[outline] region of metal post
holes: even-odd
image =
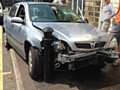
[[[83,2],[84,4],[83,0],[82,1],[81,10],[83,15]]]
[[[100,12],[99,16],[100,18],[101,17],[102,10],[103,6],[103,0],[99,1],[101,2],[100,8]],[[101,22],[99,17],[99,19],[98,26],[98,28],[101,28]]]
[[[50,83],[48,82],[52,82],[52,63],[51,56],[51,52],[52,48],[51,50],[52,35],[53,29],[49,27],[43,29],[44,35],[44,39],[43,37],[44,43],[44,81]]]
[[[76,12],[78,15],[78,0],[76,0]]]
[[[80,8],[78,6],[78,9],[80,13],[82,19],[84,20],[84,17]]]
[[[72,8],[70,9],[74,10],[74,0],[72,0],[72,7],[71,5]]]

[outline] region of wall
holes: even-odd
[[[101,0],[86,0],[85,5],[84,13],[84,17],[88,19],[89,20],[89,24],[96,27],[99,27],[99,23],[100,17],[99,19],[100,15],[101,11],[100,12],[101,8]]]

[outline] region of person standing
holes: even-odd
[[[63,5],[67,5],[68,7],[69,1],[67,0],[53,0],[52,4],[53,3],[55,3]]]
[[[110,33],[110,34],[116,38],[118,46],[117,47],[117,48],[120,55],[120,4],[120,0],[119,1],[119,3],[118,10],[115,17],[115,23],[114,27]],[[114,61],[113,66],[118,66],[120,61],[120,59],[117,59],[116,61],[115,59],[115,63]],[[119,54],[119,58],[120,58],[120,56]]]
[[[60,5],[64,4],[60,1],[62,0],[53,0],[54,1],[51,3],[62,4]]]
[[[110,26],[110,21],[113,16],[115,16],[116,12],[116,11],[113,6],[110,2],[110,0],[104,0],[105,4],[105,6],[103,8],[101,16],[101,30],[106,31],[104,32],[108,32],[108,30]]]

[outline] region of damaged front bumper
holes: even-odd
[[[95,51],[84,53],[72,54],[74,55],[63,54],[59,53],[58,56],[58,61],[62,63],[62,64],[67,63],[73,62],[77,60],[76,59],[82,60],[86,59],[86,57],[90,58],[94,57],[98,57],[99,56],[111,59],[115,59],[119,58],[119,53],[113,50],[97,50],[99,51]]]
[[[105,57],[114,59],[118,59],[119,57],[119,52],[118,52],[114,50],[110,50],[112,49],[108,50],[100,50],[96,53],[99,55]]]

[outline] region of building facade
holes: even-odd
[[[104,4],[104,1],[103,3],[104,0],[86,0],[85,5],[84,13],[85,11],[84,17],[88,19],[89,20],[89,24],[96,27],[100,28],[101,24],[100,20],[101,14]],[[116,10],[116,12],[118,8],[118,4],[119,0],[111,0],[111,2]],[[114,24],[115,18],[115,17],[112,19],[111,20],[112,23],[111,23],[109,31],[111,31]]]

